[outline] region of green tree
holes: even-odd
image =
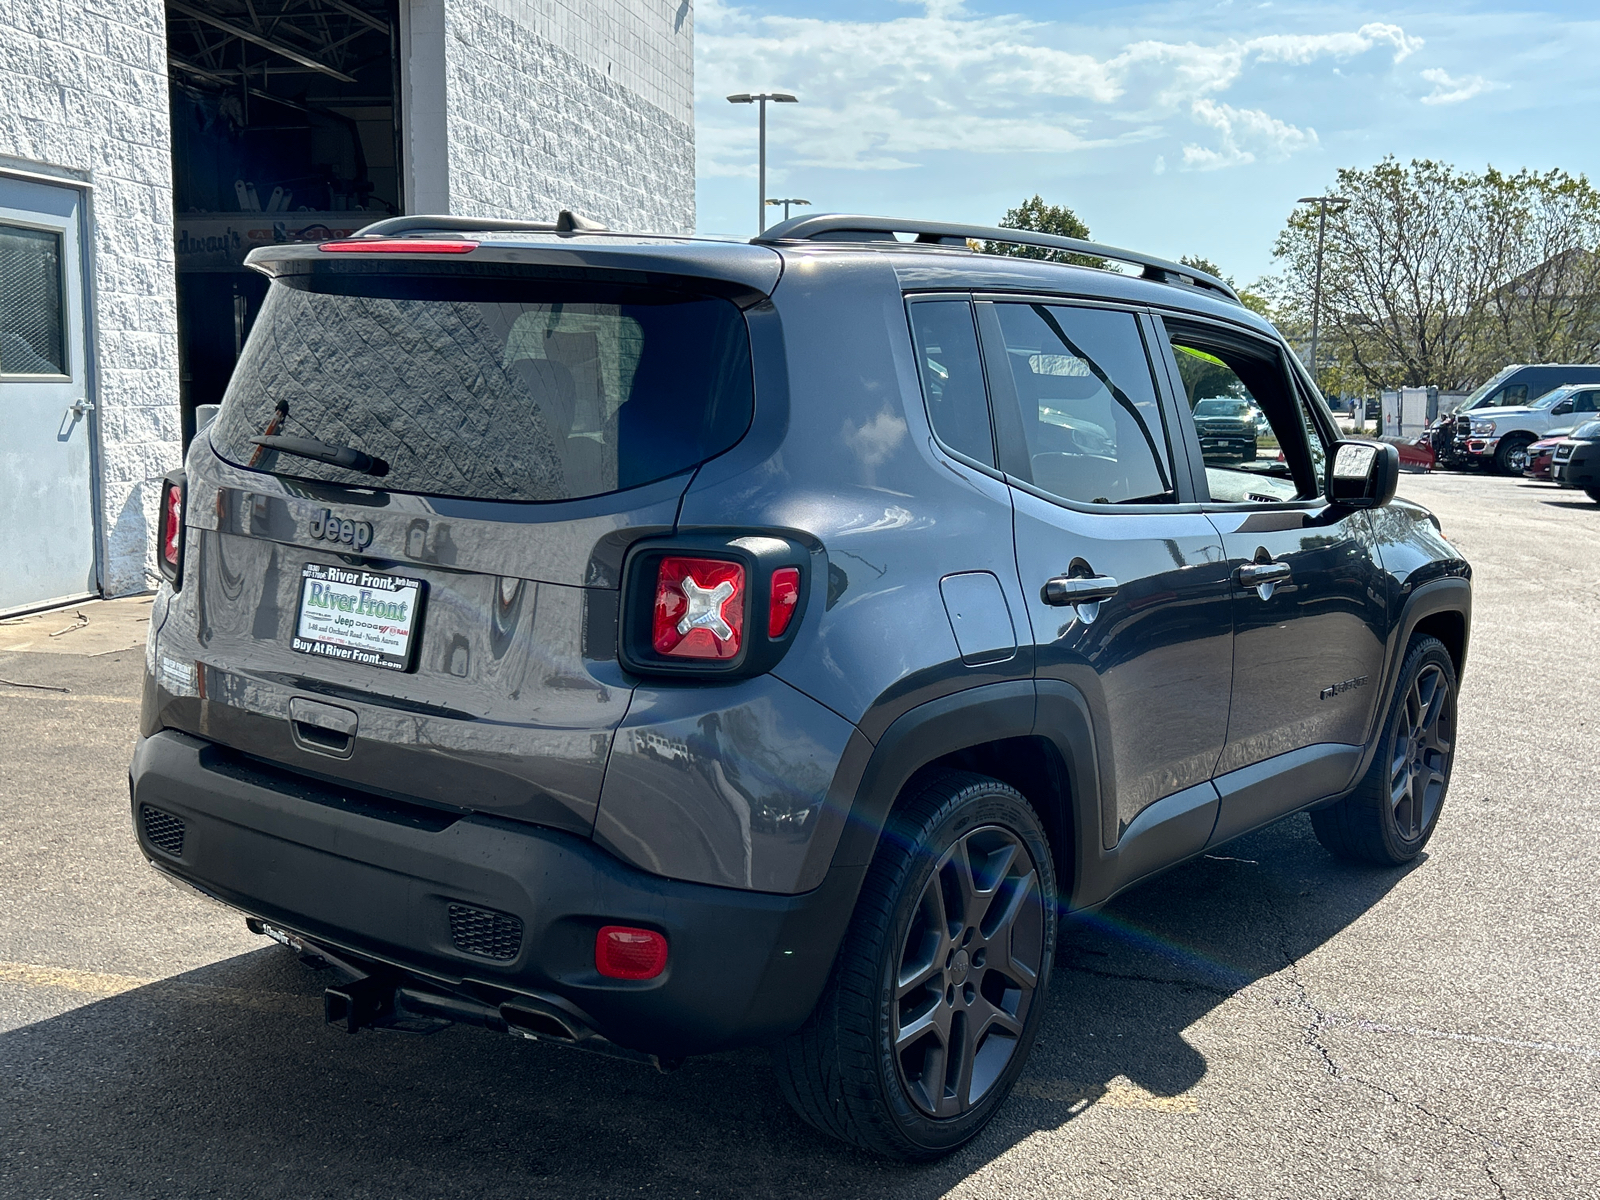
[[[1041,196],[1036,194],[1016,208],[1009,209],[999,223],[1002,228],[1022,230],[1084,240],[1090,237],[1089,227],[1067,206],[1047,205]],[[1104,268],[1108,265],[1104,259],[1068,252],[990,240],[975,247],[987,253]]]
[[[1468,390],[1510,361],[1586,361],[1600,351],[1600,196],[1585,178],[1560,171],[1504,173],[1491,167],[1479,175],[1428,159],[1403,164],[1390,156],[1369,169],[1341,168],[1335,191],[1351,200],[1348,207],[1328,214],[1323,265],[1317,375],[1326,390],[1336,375],[1349,387],[1437,386],[1449,390]],[[1292,212],[1274,248],[1282,273],[1265,282],[1280,328],[1302,344],[1308,342],[1316,266],[1318,212],[1309,206]]]
[[[1239,287],[1231,275],[1225,275],[1220,267],[1211,260],[1202,256],[1184,256],[1179,259],[1180,264],[1211,275],[1222,280],[1234,289],[1245,307],[1267,319],[1271,319],[1270,305],[1263,296],[1254,291]]]

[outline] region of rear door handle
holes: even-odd
[[[1276,584],[1289,580],[1293,574],[1291,564],[1284,562],[1269,562],[1267,563],[1248,563],[1238,568],[1237,576],[1241,585],[1249,587],[1264,584]]]
[[[1045,604],[1058,607],[1083,605],[1101,602],[1111,598],[1118,589],[1118,582],[1110,576],[1098,575],[1086,577],[1060,576],[1047,581],[1041,591],[1041,598]]]

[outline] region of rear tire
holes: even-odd
[[[1496,449],[1494,460],[1496,470],[1501,474],[1519,476],[1527,465],[1527,449],[1533,440],[1525,435],[1519,436],[1514,435],[1501,440]]]
[[[1388,866],[1398,866],[1413,860],[1432,837],[1447,793],[1455,743],[1456,674],[1452,660],[1441,641],[1426,635],[1414,637],[1405,658],[1372,764],[1355,790],[1332,806],[1310,812],[1317,839],[1336,857]]]
[[[1057,935],[1056,885],[1047,839],[1035,811],[1015,789],[986,776],[944,769],[917,782],[892,814],[866,878],[827,987],[806,1024],[772,1048],[780,1090],[799,1116],[822,1132],[887,1157],[920,1162],[948,1154],[978,1134],[1004,1101],[1024,1065],[1043,1015]]]

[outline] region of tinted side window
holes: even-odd
[[[1583,391],[1574,397],[1574,412],[1592,412],[1597,411],[1597,398],[1600,394],[1595,391]]]
[[[1174,499],[1168,441],[1149,362],[1135,316],[1123,312],[1043,304],[997,303],[995,307],[1019,407],[1027,459],[1003,464],[1007,472],[1052,495],[1071,501],[1090,503],[1168,502]]]
[[[991,467],[995,464],[990,417],[980,353],[970,303],[964,300],[919,301],[909,306],[914,343],[929,419],[937,438],[947,447]]]

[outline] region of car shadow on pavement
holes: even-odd
[[[1597,507],[1595,501],[1584,498],[1579,499],[1548,499],[1540,502],[1552,507],[1588,510],[1592,511]]]
[[[1014,1094],[982,1136],[948,1160],[918,1168],[885,1163],[819,1136],[793,1116],[778,1095],[766,1054],[756,1049],[692,1060],[673,1073],[457,1026],[429,1037],[337,1031],[321,1022],[321,991],[328,981],[276,945],[119,994],[0,1035],[0,1196],[83,1195],[309,1197],[608,1197],[639,1191],[658,1196],[937,1196],[969,1177],[1037,1130],[1058,1128],[1100,1104],[1182,1114],[1195,1110],[1185,1094],[1207,1074],[1207,1063],[1183,1032],[1239,989],[1289,966],[1372,908],[1405,873],[1339,864],[1317,846],[1306,819],[1295,817],[1183,866],[1064,929],[1047,1017],[1031,1060]]]

